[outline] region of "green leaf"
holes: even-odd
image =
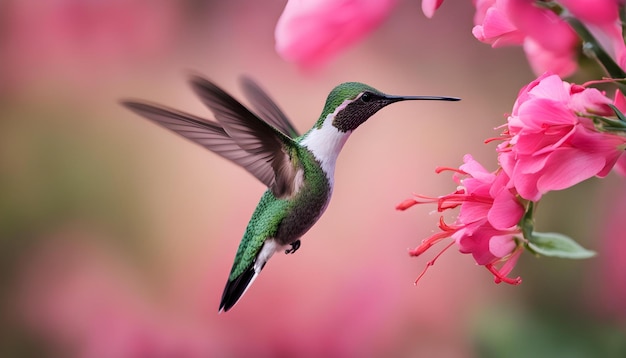
[[[533,232],[527,244],[530,249],[536,253],[544,256],[564,258],[575,259],[582,259],[591,257],[597,254],[593,251],[584,248],[568,236],[558,233],[547,233]]]

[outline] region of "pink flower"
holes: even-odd
[[[623,152],[626,144],[626,138],[615,134],[598,131],[589,115],[612,115],[611,100],[598,90],[564,82],[557,75],[545,74],[537,79],[521,90],[508,119],[508,128],[504,134],[505,141],[498,146],[499,160],[503,169],[511,179],[510,186],[514,187],[522,198],[536,202],[545,193],[551,190],[565,189],[593,176],[605,177]]]
[[[472,31],[473,35],[480,41],[490,44],[494,47],[509,45],[523,45],[526,55],[533,70],[538,74],[548,71],[557,73],[564,77],[570,74],[576,69],[576,59],[578,39],[575,33],[566,22],[550,10],[536,6],[532,1],[524,0],[475,0],[477,11],[474,18],[475,26]]]
[[[293,62],[305,67],[315,66],[324,62],[341,50],[362,38],[378,26],[386,18],[397,1],[394,0],[289,0],[278,22],[275,30],[276,50],[285,60]]]
[[[472,255],[477,264],[485,266],[495,277],[496,283],[503,282],[519,285],[521,278],[507,278],[522,251],[514,236],[522,233],[518,225],[525,211],[524,207],[517,198],[515,192],[508,188],[509,178],[504,171],[489,172],[469,155],[465,155],[463,164],[458,170],[446,168],[438,169],[438,173],[444,170],[452,170],[456,172],[454,179],[460,185],[456,191],[448,195],[432,198],[418,195],[399,204],[396,209],[405,210],[414,205],[426,203],[437,203],[439,212],[460,206],[460,211],[457,219],[453,225],[446,224],[442,216],[439,226],[442,231],[426,239],[415,249],[410,251],[411,256],[418,256],[443,239],[450,238],[455,239],[447,246],[431,261],[427,264],[427,268],[432,265],[439,255],[454,243],[458,244],[460,252]],[[500,269],[495,266],[504,263]],[[418,279],[424,274],[424,270]]]
[[[433,17],[435,12],[442,4],[444,0],[422,0],[422,10],[426,17],[431,18]]]
[[[619,158],[616,163],[614,168],[616,172],[624,177],[626,177],[626,153],[623,153]]]
[[[0,52],[3,64],[0,68],[1,87],[28,85],[32,81],[39,81],[48,77],[61,78],[61,82],[92,83],[106,77],[117,66],[134,61],[141,63],[159,56],[169,49],[181,25],[180,18],[182,6],[174,2],[133,0],[90,1],[74,0],[58,0],[54,1],[4,1],[2,7],[3,17],[2,40],[0,44]]]
[[[626,48],[622,34],[622,28],[619,14],[618,1],[614,0],[562,0],[558,2],[569,11],[572,15],[583,23],[587,29],[600,45],[607,53],[622,69],[626,69]]]
[[[475,5],[477,10],[474,17],[475,26],[472,31],[473,34],[479,41],[491,44],[494,48],[507,45],[522,45],[526,36],[524,33],[517,29],[513,23],[509,19],[503,7],[503,2],[498,2],[494,0],[476,0]]]

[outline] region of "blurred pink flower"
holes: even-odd
[[[613,322],[621,321],[626,324],[626,283],[626,261],[623,256],[626,251],[626,226],[623,221],[626,216],[626,184],[623,180],[607,190],[601,204],[603,208],[597,224],[600,255],[603,259],[598,262],[596,268],[598,272],[597,276],[603,279],[595,279],[590,286],[585,289],[589,293],[590,305],[596,310],[610,316]],[[596,304],[599,296],[602,304]]]
[[[378,26],[387,16],[396,3],[394,0],[289,0],[279,19],[275,30],[276,50],[287,61],[294,62],[303,67],[312,67],[323,63],[346,47],[358,41]]]
[[[474,22],[476,25],[471,32],[479,41],[491,44],[494,48],[507,45],[523,45],[525,34],[518,30],[509,19],[504,9],[502,1],[488,0],[475,0],[475,5],[477,10],[474,16]]]
[[[256,300],[229,315],[218,315],[215,309],[222,282],[219,276],[205,270],[205,255],[193,256],[190,261],[201,260],[184,268],[172,266],[167,258],[160,258],[146,265],[146,261],[136,262],[128,252],[123,253],[110,244],[115,238],[92,233],[81,228],[68,227],[42,239],[21,257],[8,311],[15,315],[16,324],[25,329],[27,340],[36,340],[48,357],[89,358],[140,358],[273,357],[353,357],[386,356],[385,352],[397,352],[397,342],[404,343],[414,335],[413,330],[394,342],[402,328],[393,317],[406,317],[406,309],[401,306],[409,304],[402,295],[403,285],[390,282],[391,265],[380,267],[362,267],[347,275],[343,274],[330,284],[334,289],[316,294],[312,300],[302,300],[309,290],[298,291],[278,279],[269,289],[256,293]],[[293,282],[302,286],[321,285],[321,282]],[[441,316],[434,315],[429,319],[441,321]],[[313,303],[303,310],[304,301]],[[165,255],[173,255],[170,249]]]
[[[615,168],[614,166],[615,171],[624,177],[626,177],[626,153],[623,153],[620,157],[616,163]]]
[[[3,79],[1,86],[24,85],[25,82],[44,79],[49,76],[61,77],[63,82],[82,81],[92,82],[95,76],[106,77],[111,68],[129,61],[147,58],[162,53],[172,41],[179,22],[180,6],[168,1],[124,0],[98,1],[70,0],[42,1],[24,0],[14,0],[3,3],[1,16],[3,36],[0,46],[0,56],[3,60],[3,64],[0,68],[0,75]]]
[[[442,4],[444,0],[422,0],[422,10],[426,17],[431,18],[433,17],[435,12]]]
[[[524,206],[518,200],[514,191],[508,187],[509,178],[504,171],[489,172],[469,155],[465,155],[463,164],[458,170],[449,168],[441,168],[437,171],[452,170],[456,172],[454,179],[459,185],[458,189],[453,193],[435,198],[418,195],[399,204],[396,209],[405,210],[416,204],[437,203],[439,212],[460,206],[460,212],[454,224],[448,226],[441,217],[439,226],[442,231],[426,239],[415,249],[410,251],[411,256],[418,256],[440,241],[449,237],[455,240],[443,249],[426,267],[430,267],[439,256],[456,241],[461,253],[472,254],[477,264],[485,266],[494,275],[496,283],[503,282],[519,285],[521,278],[507,278],[523,249],[514,237],[522,232],[518,225],[524,213]],[[501,269],[495,267],[503,262]],[[424,274],[425,270],[418,278]]]
[[[480,41],[490,44],[494,47],[509,45],[523,45],[527,57],[534,72],[538,74],[548,71],[564,76],[570,75],[576,68],[576,59],[578,38],[570,26],[551,10],[536,6],[533,1],[525,0],[475,0],[476,12],[474,19],[475,26],[472,31],[473,35]]]
[[[72,229],[61,232],[66,237],[73,237],[69,240],[53,238],[32,252],[24,262],[18,280],[20,286],[15,297],[16,310],[25,326],[38,337],[42,337],[49,346],[60,351],[50,356],[96,358],[117,357],[121,358],[166,357],[196,358],[209,356],[220,345],[200,319],[176,317],[166,304],[150,297],[148,289],[137,278],[137,273],[102,246],[84,239],[83,231]]]
[[[618,0],[562,0],[558,2],[564,7],[576,18],[581,21],[606,52],[622,69],[626,69],[626,48],[622,34],[622,26],[619,14]]]
[[[522,198],[537,202],[543,194],[551,190],[565,189],[593,176],[603,177],[607,175],[623,152],[626,144],[626,138],[612,133],[600,132],[596,129],[592,120],[584,115],[612,115],[611,100],[595,88],[587,88],[562,81],[557,75],[544,74],[521,90],[508,119],[508,127],[504,134],[505,141],[498,146],[499,160],[503,169],[511,179],[510,185],[514,187]]]

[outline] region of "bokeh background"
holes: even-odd
[[[432,21],[422,15],[419,1],[401,1],[385,23],[367,38],[321,67],[305,70],[284,61],[274,52],[273,30],[286,1],[6,0],[0,2],[0,357],[446,357],[626,357],[626,185],[617,175],[588,181],[572,189],[547,195],[539,207],[537,230],[565,232],[600,255],[582,262],[523,256],[514,272],[525,279],[520,286],[495,285],[490,274],[453,248],[443,255],[416,286],[412,283],[431,257],[409,258],[407,251],[436,230],[438,215],[425,206],[398,213],[393,207],[414,192],[436,196],[455,190],[450,174],[434,174],[436,166],[457,167],[468,152],[492,170],[497,166],[494,145],[482,141],[499,133],[492,129],[504,123],[520,88],[534,78],[520,48],[491,49],[471,36],[473,8],[470,2],[446,2]],[[323,218],[305,237],[297,255],[277,255],[232,312],[217,315],[218,304],[239,240],[264,187],[245,171],[211,153],[127,111],[117,103],[122,98],[142,98],[210,117],[185,82],[190,71],[202,73],[241,99],[237,77],[248,73],[268,90],[303,133],[319,117],[327,93],[339,82],[357,80],[393,94],[460,96],[463,102],[407,102],[385,108],[352,135],[337,163],[335,196]]]

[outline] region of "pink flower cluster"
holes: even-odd
[[[538,75],[548,71],[564,77],[572,74],[577,68],[577,57],[580,40],[569,24],[550,8],[538,6],[534,1],[524,0],[475,0],[476,12],[474,19],[473,35],[480,41],[490,44],[494,47],[509,45],[522,45],[533,71]],[[558,2],[573,16],[580,21],[597,40],[602,47],[622,69],[626,69],[626,48],[623,40],[617,0],[566,0]]]
[[[626,137],[609,132],[598,131],[592,116],[615,116],[609,104],[613,102],[598,90],[564,82],[556,75],[544,74],[522,89],[508,119],[508,126],[504,134],[505,141],[498,146],[500,164],[511,179],[511,184],[522,198],[536,202],[548,191],[565,189],[593,176],[604,177],[613,168],[626,147]],[[619,107],[623,106],[623,95],[617,91],[615,104]]]
[[[446,168],[437,170],[455,170],[455,181],[460,185],[454,193],[434,198],[418,195],[399,204],[396,209],[405,210],[416,204],[437,203],[439,213],[460,206],[459,215],[453,224],[448,226],[441,217],[439,226],[442,231],[426,239],[415,249],[409,252],[414,256],[420,255],[435,244],[446,238],[455,239],[442,252],[455,243],[459,246],[459,252],[472,254],[477,264],[484,266],[492,272],[497,282],[520,284],[521,278],[507,278],[529,237],[523,237],[527,232],[523,218],[529,208],[528,203],[538,201],[547,191],[565,189],[593,176],[606,176],[610,170],[625,163],[626,136],[599,129],[594,120],[604,116],[615,116],[614,110],[609,105],[613,102],[597,89],[563,82],[557,75],[544,74],[522,89],[516,102],[502,138],[503,142],[498,147],[500,167],[494,172],[489,172],[469,155],[465,156],[463,165],[457,170]],[[623,110],[626,99],[618,91],[614,104],[619,110]],[[426,267],[432,266],[440,252]]]
[[[533,204],[549,191],[565,189],[594,176],[604,177],[613,169],[626,176],[626,121],[621,113],[626,112],[626,97],[618,90],[613,101],[597,89],[565,82],[561,78],[571,74],[577,69],[582,40],[593,45],[589,50],[613,78],[623,77],[626,66],[626,52],[619,13],[624,0],[561,0],[557,2],[536,0],[474,0],[475,8],[473,35],[479,40],[495,47],[510,45],[522,45],[532,68],[539,77],[521,90],[502,134],[497,149],[500,168],[490,173],[468,154],[454,176],[459,186],[454,193],[435,198],[416,195],[397,206],[400,211],[417,204],[437,203],[439,212],[461,207],[455,223],[448,224],[441,218],[439,226],[442,231],[424,240],[410,255],[418,256],[443,239],[454,239],[442,252],[456,243],[462,253],[472,254],[476,262],[491,270],[497,281],[518,284],[522,280],[508,276],[525,246],[548,255],[572,257],[571,252],[558,252],[557,241],[564,242],[563,236],[534,233],[532,226]],[[395,0],[345,0],[337,1],[289,0],[276,28],[277,51],[286,59],[302,65],[321,62],[348,44],[358,40],[381,23],[395,5]],[[444,0],[422,0],[422,10],[427,17],[432,17]],[[426,265],[431,266],[441,253]]]
[[[442,231],[426,239],[416,249],[409,251],[412,256],[420,255],[433,245],[446,238],[455,239],[442,252],[456,242],[461,253],[471,254],[477,263],[484,266],[494,274],[496,283],[503,282],[519,285],[521,278],[507,278],[513,268],[521,251],[521,246],[515,236],[522,233],[518,224],[523,216],[525,209],[514,190],[508,187],[509,178],[503,170],[489,172],[469,155],[465,155],[464,163],[459,169],[441,168],[437,171],[452,170],[456,172],[454,179],[459,185],[456,191],[450,194],[434,198],[417,195],[399,204],[396,209],[405,210],[416,204],[437,203],[439,213],[460,206],[460,212],[455,222],[448,226],[441,217],[439,226]],[[499,263],[504,263],[501,268],[495,268]],[[429,262],[428,267],[433,264],[434,260]]]
[[[277,24],[275,32],[276,50],[286,60],[307,67],[321,64],[346,47],[366,36],[386,19],[395,6],[397,0],[342,0],[338,1],[324,0],[289,0]],[[495,47],[510,45],[519,45],[523,47],[531,67],[537,75],[549,71],[564,77],[576,71],[580,40],[571,26],[552,9],[530,0],[474,0],[475,8],[473,35],[479,40]],[[618,66],[626,70],[626,48],[624,44],[617,0],[563,0],[558,3],[581,22]],[[422,10],[429,19],[442,4],[444,0],[422,0]]]
[[[395,5],[396,0],[289,0],[276,26],[275,32],[276,50],[285,60],[296,63],[303,67],[314,67],[326,61],[341,50],[362,38],[380,24],[388,15]]]

